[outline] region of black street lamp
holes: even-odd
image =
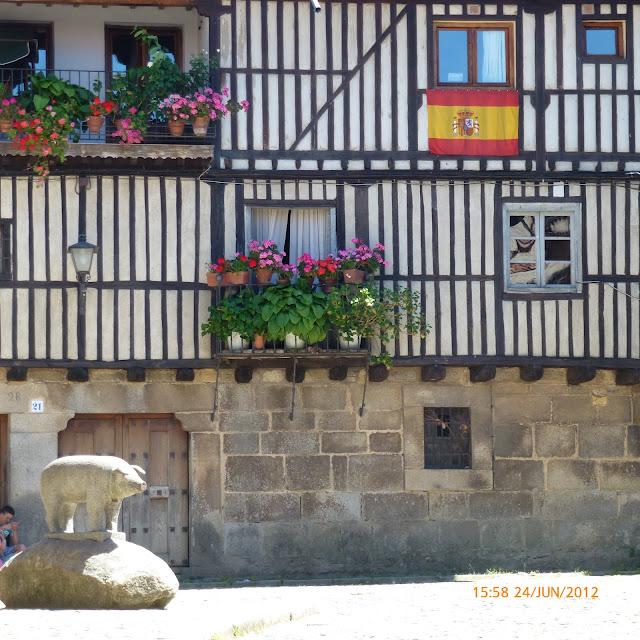
[[[85,356],[86,328],[86,291],[93,258],[98,249],[97,246],[86,241],[86,234],[80,233],[77,243],[68,247],[68,252],[71,256],[79,284],[78,325],[78,360],[84,360]]]

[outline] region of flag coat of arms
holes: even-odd
[[[478,156],[515,156],[519,154],[519,98],[517,90],[505,90],[433,89],[427,91],[429,150],[435,155]]]

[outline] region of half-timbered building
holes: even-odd
[[[134,25],[155,29],[182,63],[203,47],[220,56],[212,81],[251,103],[249,113],[217,123],[209,143],[118,145],[95,139],[69,145],[69,159],[39,187],[24,171],[24,160],[3,143],[0,184],[0,433],[4,490],[36,539],[43,522],[36,488],[40,469],[57,455],[94,452],[120,455],[149,469],[149,494],[131,501],[122,518],[130,539],[147,546],[187,573],[273,575],[453,570],[487,566],[534,567],[620,566],[634,563],[640,543],[640,364],[640,2],[325,0],[317,13],[308,0],[182,0],[37,4],[0,2],[0,39],[14,28],[43,50],[35,64],[87,74],[114,72],[119,37]],[[416,290],[431,328],[425,339],[403,335],[385,347],[395,361],[386,381],[376,382],[363,359],[329,353],[224,355],[199,330],[217,293],[205,285],[205,261],[242,250],[266,228],[286,235],[292,251],[334,251],[355,236],[386,245],[389,264],[377,278],[382,285]],[[81,234],[100,247],[83,300],[67,248]]]

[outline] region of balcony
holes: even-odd
[[[166,119],[155,104],[153,108],[146,106],[148,113],[144,120],[142,142],[138,144],[124,143],[118,133],[117,121],[128,115],[119,104],[122,112],[106,115],[98,128],[90,128],[87,119],[83,119],[76,126],[65,153],[69,158],[147,158],[152,159],[179,158],[189,160],[208,159],[212,156],[215,137],[213,122],[195,130],[191,120],[184,120],[184,130],[177,135],[169,130]],[[4,85],[4,95],[19,98],[32,91],[32,78],[37,77],[54,77],[67,82],[103,100],[110,98],[114,81],[123,74],[108,74],[102,70],[89,70],[55,69],[44,71],[36,71],[28,69],[1,67],[0,72],[0,87]],[[10,142],[9,135],[0,132],[0,156],[13,156],[22,154]],[[59,102],[67,99],[63,93]]]

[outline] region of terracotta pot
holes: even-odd
[[[266,284],[270,283],[273,274],[273,270],[265,268],[259,268],[255,270],[256,279],[257,283],[262,284]]]
[[[218,282],[218,274],[215,272],[211,272],[211,271],[206,274],[207,276],[207,283],[209,287],[213,287],[217,286]]]
[[[277,284],[280,285],[290,285],[291,283],[291,279],[288,277],[279,277],[277,281]]]
[[[93,134],[99,134],[104,124],[104,117],[100,116],[89,116],[87,119],[87,127],[89,132]]]
[[[225,272],[223,275],[222,286],[228,286],[241,285],[248,284],[249,280],[249,271],[240,271],[238,272]]]
[[[366,274],[366,272],[362,270],[358,269],[345,269],[343,272],[344,283],[359,284],[364,282]]]
[[[253,339],[253,349],[256,350],[265,350],[266,338],[264,335],[260,335],[256,334]]]
[[[326,278],[322,280],[321,281],[321,288],[323,292],[327,293],[331,291],[337,284],[337,279],[335,278]]]
[[[185,120],[171,120],[167,123],[168,127],[171,136],[175,137],[179,137],[183,135],[185,127]]]
[[[11,130],[12,126],[12,121],[10,120],[6,120],[2,119],[4,120],[0,120],[0,133],[7,133]]]
[[[194,136],[199,137],[206,137],[209,125],[210,120],[210,116],[196,116],[191,121]]]

